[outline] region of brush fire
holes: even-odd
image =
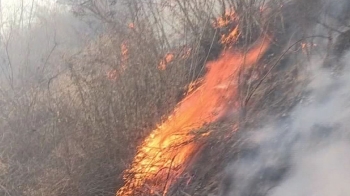
[[[43,0],[0,0],[1,21],[0,48],[0,196],[235,196],[350,196],[350,39],[350,0],[61,0],[57,1]],[[22,2],[17,5],[6,9],[6,2]]]
[[[173,184],[186,168],[186,164],[196,152],[198,148],[194,131],[199,129],[205,125],[217,121],[220,117],[224,116],[228,109],[234,105],[233,101],[237,93],[237,79],[240,68],[255,66],[261,57],[269,47],[269,39],[266,37],[261,37],[246,53],[234,51],[230,48],[226,48],[216,60],[206,63],[207,72],[197,88],[191,91],[177,106],[171,115],[148,136],[140,146],[131,166],[124,174],[125,185],[117,192],[117,196],[140,195],[143,189],[150,194],[159,195],[165,195],[172,184]],[[233,44],[239,34],[238,31],[238,26],[234,26],[227,36],[221,36],[221,43],[224,45]],[[231,12],[223,17],[218,19],[216,28],[228,25],[232,19],[235,23],[236,16]],[[166,69],[166,64],[172,61],[174,57],[170,52],[165,57],[160,64],[159,69]],[[210,131],[200,134],[202,138],[210,135]]]

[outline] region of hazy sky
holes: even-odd
[[[23,3],[24,10],[25,9],[30,9],[32,6],[32,4],[49,5],[50,2],[54,2],[55,1],[45,0],[0,0],[2,8],[2,15],[4,16],[8,16],[8,15],[21,9]]]
[[[28,24],[32,24],[35,20],[35,13],[37,13],[39,7],[44,7],[50,10],[53,10],[58,11],[62,9],[59,9],[64,7],[61,5],[56,4],[56,0],[0,0],[1,4],[1,28],[2,32],[7,32],[7,30],[10,26],[15,25],[20,25],[25,28]]]
[[[54,5],[57,5],[54,0],[0,0],[1,4],[1,15],[4,22],[5,22],[10,19],[12,21],[15,17],[18,21],[20,14],[21,16],[22,6],[23,8],[23,15],[24,19],[29,16],[31,12],[35,11],[37,5],[42,6],[44,6],[50,9],[58,7]]]

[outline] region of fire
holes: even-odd
[[[126,42],[123,42],[121,45],[121,66],[124,71],[126,69],[126,65],[128,58],[129,54],[129,50],[128,46]]]
[[[164,58],[163,58],[158,66],[158,69],[161,70],[165,70],[168,64],[172,62],[173,61],[175,56],[174,55],[173,53],[170,53],[166,54]]]
[[[229,10],[231,11],[226,11],[224,15],[223,16],[218,18],[215,22],[214,26],[217,27],[224,27],[228,25],[234,21],[237,21],[238,18],[233,10]]]
[[[190,57],[192,51],[191,48],[185,47],[181,50],[181,51],[177,53],[174,51],[175,52],[170,52],[165,55],[161,60],[158,66],[159,71],[160,70],[164,70],[167,69],[168,65],[176,59],[174,58],[177,58],[186,59]],[[174,55],[177,54],[176,56]]]
[[[229,33],[225,33],[221,34],[220,42],[225,46],[232,46],[232,43],[236,42],[238,39],[240,34],[238,22],[238,18],[233,10],[229,10],[231,11],[226,11],[224,15],[216,20],[213,25],[216,29],[227,29]]]
[[[124,178],[126,184],[117,193],[118,196],[124,196],[139,195],[136,190],[147,189],[152,193],[165,195],[169,187],[184,170],[189,157],[195,153],[198,149],[193,131],[202,127],[206,124],[211,123],[217,120],[225,114],[228,107],[236,95],[237,87],[236,81],[239,70],[242,66],[253,66],[267,49],[269,45],[268,39],[264,37],[251,49],[246,54],[234,52],[227,50],[222,53],[218,60],[207,63],[208,72],[204,77],[201,85],[190,93],[184,100],[179,103],[171,116],[162,124],[149,135],[139,148],[130,169],[125,173]],[[203,137],[207,136],[211,133],[206,132],[201,135]]]
[[[201,84],[203,80],[201,79],[197,79],[197,80],[192,82],[188,85],[188,89],[186,93],[187,96],[189,94],[192,93],[199,85],[200,87],[200,83]]]
[[[129,50],[128,46],[126,42],[123,42],[120,46],[121,54],[120,52],[121,57],[121,61],[120,68],[116,69],[109,70],[106,74],[108,79],[114,81],[116,81],[118,78],[120,73],[123,73],[125,70],[127,65],[127,61],[129,57]]]
[[[226,44],[234,43],[238,38],[239,37],[239,33],[238,26],[236,27],[227,35],[222,35],[221,39],[221,43]]]

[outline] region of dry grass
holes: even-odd
[[[240,19],[241,36],[236,45],[243,51],[263,33],[270,33],[272,23],[283,24],[280,10],[276,10],[266,21],[260,9],[267,3],[263,1],[209,0],[176,0],[174,5],[165,3],[154,4],[150,1],[125,1],[126,11],[123,19],[107,18],[103,13],[100,17],[106,19],[109,26],[107,31],[78,54],[67,55],[62,63],[66,69],[58,73],[50,73],[44,87],[29,83],[18,89],[2,88],[0,95],[1,120],[0,127],[3,131],[0,147],[0,194],[8,196],[12,195],[48,195],[57,196],[72,195],[97,196],[114,195],[117,188],[122,185],[121,174],[130,163],[135,153],[137,146],[162,119],[168,115],[183,97],[190,83],[202,76],[205,72],[205,63],[218,57],[223,47],[218,42],[220,33],[225,33],[225,28],[221,32],[211,27],[214,17],[224,14],[224,10],[233,7]],[[288,57],[282,61],[273,49],[278,50],[283,47],[276,44],[266,57],[266,62],[249,70],[243,70],[239,79],[239,95],[236,100],[241,102],[241,112],[227,122],[220,122],[193,132],[195,133],[212,129],[214,134],[208,140],[198,137],[195,142],[203,146],[201,152],[195,156],[179,183],[173,186],[171,195],[206,195],[217,192],[220,175],[229,158],[223,152],[228,146],[232,151],[239,142],[232,132],[234,125],[245,127],[254,126],[267,115],[282,115],[292,107],[299,95],[298,87],[300,80],[296,80],[300,73],[298,66],[290,65],[283,69],[275,69],[268,73],[271,64],[288,64]],[[175,51],[175,58],[164,71],[158,69],[159,61],[170,51]],[[193,49],[189,57],[180,59],[181,49],[184,45]],[[107,73],[114,70],[118,73],[114,79],[108,79]],[[128,47],[127,58],[123,54],[122,47],[123,43]],[[272,10],[278,9],[280,0],[272,3]],[[230,135],[232,139],[226,140],[226,134]],[[277,26],[281,33],[284,27]],[[187,180],[191,180],[189,185],[184,185]],[[263,77],[261,84],[255,89]],[[248,102],[246,98],[251,94]]]

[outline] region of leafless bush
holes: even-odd
[[[156,11],[159,7],[151,7],[153,2],[133,2],[123,5],[128,11],[129,15],[119,14],[120,18],[104,14],[101,6],[97,8],[89,7],[90,11],[107,25],[107,31],[83,50],[73,55],[67,55],[76,52],[79,46],[70,47],[62,37],[71,35],[61,26],[55,26],[46,19],[53,16],[44,17],[45,13],[38,17],[44,28],[33,22],[30,27],[13,25],[2,37],[1,57],[3,62],[1,80],[1,120],[0,191],[2,195],[114,195],[120,183],[122,171],[126,168],[135,151],[137,144],[160,122],[163,115],[169,113],[186,91],[186,85],[197,77],[194,71],[200,62],[197,58],[199,55],[182,58],[175,41],[170,41],[169,34],[156,19],[161,17]],[[168,64],[166,70],[159,70],[158,65],[166,53],[173,50],[176,58]],[[108,79],[107,74],[111,71],[117,71],[117,77]],[[189,37],[187,42],[181,42],[180,46],[192,47]],[[123,43],[127,48],[127,54],[123,54]],[[73,35],[79,37],[83,35]]]

